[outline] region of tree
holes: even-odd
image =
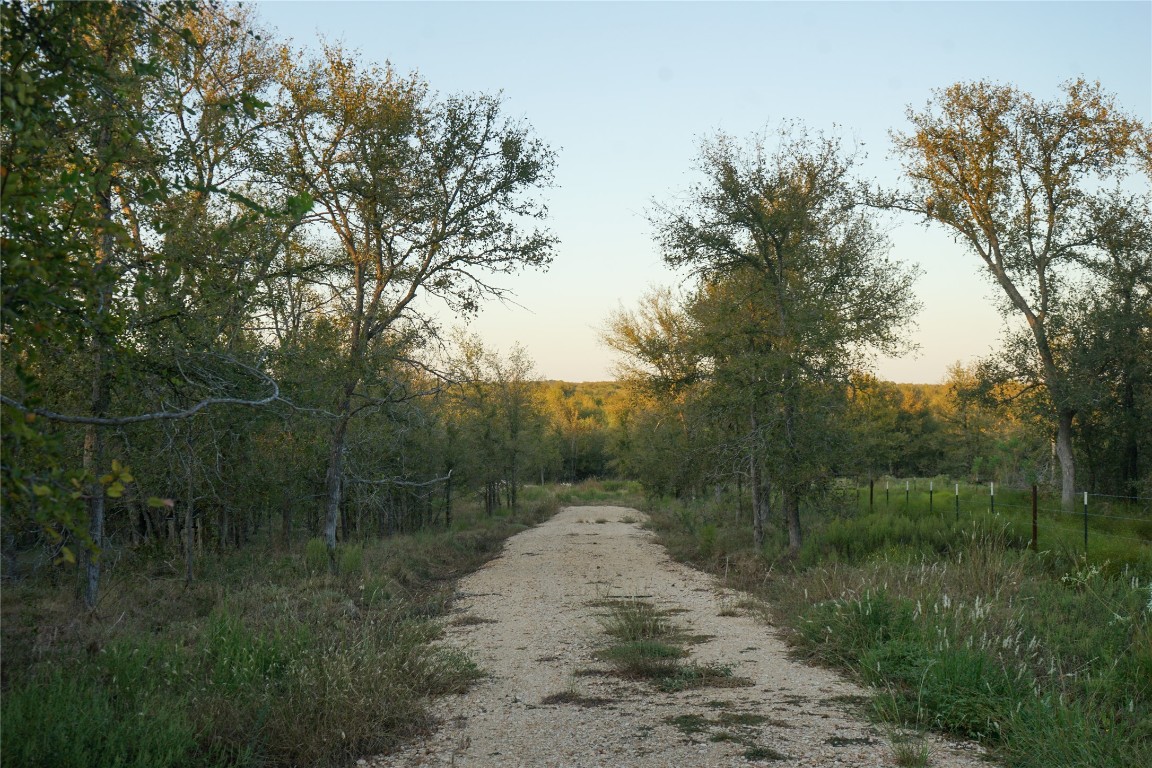
[[[226,181],[196,180],[191,167],[240,167],[226,136],[238,126],[257,122],[235,82],[213,80],[218,71],[196,66],[222,58],[205,52],[209,35],[235,29],[232,23],[193,3],[4,3],[3,77],[3,317],[5,358],[4,428],[16,431],[15,453],[4,452],[6,508],[29,509],[49,533],[61,525],[89,550],[85,603],[95,607],[101,572],[97,553],[104,538],[105,498],[119,496],[133,477],[122,461],[113,458],[109,473],[103,429],[190,417],[212,404],[264,404],[276,398],[276,386],[252,359],[222,354],[215,347],[224,327],[193,340],[180,325],[189,318],[172,295],[192,296],[210,281],[193,278],[191,251],[210,245],[227,252],[238,231],[252,225],[268,234],[269,213]],[[83,425],[82,471],[67,470],[64,458],[27,473],[31,453],[52,454],[44,423]],[[245,311],[242,281],[212,272],[227,305],[233,339]],[[187,125],[193,102],[204,108],[200,125],[214,115],[212,130],[181,134],[174,125]],[[195,98],[177,85],[192,83],[213,98]],[[212,236],[194,245],[183,235],[208,231]],[[235,251],[248,253],[256,241],[250,238]],[[287,218],[270,228],[292,227]]]
[[[479,337],[459,333],[454,340],[456,349],[449,374],[452,385],[446,389],[446,411],[459,450],[453,457],[452,470],[461,469],[463,478],[483,485],[486,511],[490,516],[501,503],[500,492],[503,488],[507,507],[515,510],[530,458],[544,451],[545,418],[540,403],[532,363],[522,346],[514,346],[507,355],[486,349]]]
[[[1077,411],[1067,360],[1052,335],[1067,317],[1072,287],[1077,281],[1077,256],[1095,239],[1084,218],[1102,182],[1124,175],[1148,138],[1148,128],[1125,114],[1099,84],[1076,80],[1064,84],[1062,98],[1044,102],[1011,86],[987,82],[959,83],[937,92],[923,111],[907,110],[914,131],[892,135],[911,188],[887,201],[890,206],[918,213],[945,226],[980,259],[1007,299],[1006,313],[1017,312],[1027,321],[1032,360],[1019,360],[1023,377],[1035,376],[1047,390],[1061,471],[1063,504],[1071,505],[1075,490],[1073,424]]]
[[[391,68],[364,68],[339,47],[327,47],[321,60],[298,64],[286,48],[281,72],[284,173],[295,191],[309,195],[316,203],[309,220],[327,233],[332,261],[331,293],[339,306],[339,326],[344,329],[327,467],[324,534],[333,567],[344,470],[345,443],[351,418],[388,400],[367,396],[363,387],[405,360],[395,351],[435,329],[416,301],[421,292],[436,298],[462,314],[475,311],[483,299],[504,295],[504,290],[487,282],[489,275],[548,265],[555,239],[546,232],[525,225],[544,217],[547,211],[529,192],[549,182],[555,157],[525,126],[502,117],[500,99],[489,96],[432,97],[423,81],[400,78]]]
[[[1152,479],[1152,339],[1152,196],[1113,192],[1094,201],[1088,215],[1094,238],[1093,248],[1080,254],[1092,277],[1072,303],[1065,334],[1078,411],[1080,455],[1087,459],[1089,475],[1088,487],[1132,495],[1143,495]]]
[[[770,487],[778,494],[793,551],[801,545],[800,506],[815,482],[827,472],[834,442],[827,430],[833,425],[829,415],[844,406],[843,387],[852,371],[864,366],[874,350],[897,352],[902,343],[899,330],[917,308],[911,293],[912,272],[886,258],[887,243],[872,214],[858,204],[850,174],[854,159],[844,156],[838,141],[785,124],[772,147],[759,135],[743,148],[724,134],[703,143],[698,165],[704,178],[677,207],[659,206],[652,218],[668,265],[690,269],[700,282],[691,313],[697,325],[695,340],[723,412],[747,425],[742,442],[748,453],[758,544]]]

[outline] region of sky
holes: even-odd
[[[526,120],[558,156],[554,186],[544,191],[551,231],[560,239],[551,268],[502,278],[500,284],[515,293],[513,304],[490,304],[465,327],[504,354],[516,343],[526,348],[541,378],[574,381],[611,380],[616,356],[600,342],[600,332],[612,311],[635,308],[641,295],[658,286],[680,286],[684,278],[664,266],[647,216],[656,204],[672,202],[697,179],[692,168],[702,140],[721,131],[742,139],[791,119],[839,136],[868,154],[858,168],[862,176],[889,187],[899,181],[899,164],[891,155],[890,130],[907,131],[906,108],[924,109],[935,91],[959,81],[986,79],[1011,84],[1040,98],[1054,98],[1068,79],[1099,80],[1129,113],[1152,123],[1152,2],[382,2],[378,0],[261,0],[254,3],[259,21],[275,36],[309,52],[324,38],[360,52],[365,63],[389,63],[401,73],[417,72],[438,93],[502,93],[506,115]],[[996,349],[1005,322],[995,310],[997,293],[974,254],[955,244],[947,233],[909,218],[890,220],[893,258],[923,270],[914,287],[923,305],[911,335],[919,352],[899,359],[877,358],[876,375],[897,382],[940,383],[953,363],[968,364]]]

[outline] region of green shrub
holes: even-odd
[[[324,540],[319,538],[311,538],[306,543],[304,559],[306,573],[311,576],[316,576],[327,572],[329,568],[329,558],[326,544]]]
[[[363,574],[363,546],[359,544],[346,544],[341,548],[340,555],[340,574],[346,577],[357,577]]]

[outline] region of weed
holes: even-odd
[[[765,760],[776,761],[788,760],[788,757],[779,751],[769,747],[759,746],[749,747],[745,752],[743,756],[750,761],[761,761]]]
[[[667,619],[667,613],[659,610],[649,602],[633,598],[628,600],[609,601],[606,606],[609,610],[608,616],[602,619],[601,623],[606,634],[624,641],[634,641],[667,638],[672,638],[676,634],[671,624]]]
[[[686,735],[692,735],[704,732],[711,726],[711,722],[707,717],[697,714],[672,716],[665,718],[665,722],[674,727],[682,733]]]
[[[329,559],[326,542],[319,538],[312,538],[307,541],[305,549],[304,562],[306,573],[311,576],[317,576],[326,573],[329,569]]]
[[[908,739],[898,740],[893,738],[893,757],[895,764],[901,768],[926,768],[930,765],[931,749],[929,745],[921,740],[912,740]]]
[[[541,701],[541,705],[569,704],[587,708],[600,707],[605,706],[614,702],[610,699],[599,697],[587,696],[580,694],[573,689],[569,689],[564,691],[544,697]]]

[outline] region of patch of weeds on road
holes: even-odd
[[[712,723],[707,717],[697,714],[682,715],[672,716],[665,718],[665,722],[674,727],[682,733],[690,736],[696,734],[705,732],[711,727]]]
[[[545,697],[540,701],[541,705],[551,705],[566,704],[589,708],[601,707],[614,703],[614,700],[600,697],[588,696],[583,695],[573,690],[566,690]]]
[[[721,724],[728,725],[756,726],[764,724],[771,720],[767,716],[753,713],[743,712],[725,712],[720,715],[718,720]]]
[[[894,732],[889,735],[892,745],[894,763],[901,768],[929,768],[932,753],[930,746],[924,741],[922,736],[898,732]]]
[[[832,736],[824,742],[832,747],[862,746],[875,745],[877,742],[873,739],[866,737],[852,737]]]
[[[752,681],[747,678],[733,676],[731,668],[721,665],[700,665],[692,664],[678,666],[674,673],[655,681],[658,689],[670,693],[707,687],[726,688],[747,687],[753,685]]]
[[[726,712],[713,719],[703,714],[689,714],[666,717],[664,722],[675,728],[694,743],[701,743],[694,737],[705,736],[709,742],[718,743],[725,742],[738,744],[747,748],[744,757],[749,760],[783,760],[787,757],[773,749],[757,744],[758,727],[770,722],[768,717],[752,713]]]
[[[624,641],[653,640],[678,640],[680,634],[668,619],[668,613],[657,608],[650,602],[639,599],[604,601],[600,606],[608,609],[607,615],[601,618],[600,622],[606,634]]]
[[[772,748],[761,746],[754,746],[747,749],[744,754],[744,758],[750,761],[762,761],[766,760],[777,761],[782,761],[788,759],[787,756]]]
[[[600,606],[608,608],[608,613],[600,620],[605,633],[621,641],[598,652],[597,657],[612,664],[620,676],[651,681],[660,691],[674,692],[705,687],[740,687],[752,684],[747,679],[735,677],[730,668],[722,665],[685,664],[682,660],[689,652],[681,646],[688,643],[705,642],[710,637],[688,635],[668,618],[673,611],[659,609],[649,601],[634,598],[628,600],[600,601]]]
[[[676,646],[655,640],[636,640],[613,645],[598,652],[595,656],[613,664],[618,673],[626,677],[644,679],[661,679],[671,677],[680,670],[680,659],[687,655],[686,651]]]

